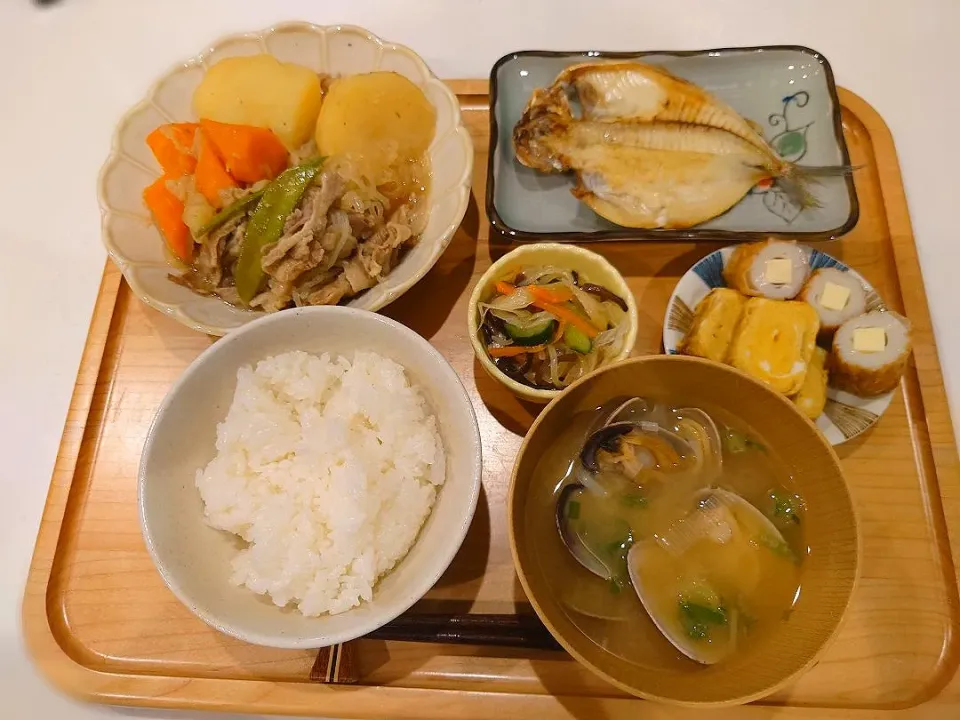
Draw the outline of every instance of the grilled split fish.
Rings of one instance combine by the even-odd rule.
[[[688,228],[728,211],[760,180],[773,179],[802,207],[816,206],[816,199],[804,188],[809,175],[831,175],[849,172],[849,168],[801,168],[780,158],[750,122],[704,90],[661,69],[634,61],[575,65],[563,71],[551,87],[535,90],[513,133],[516,156],[522,164],[542,172],[575,172],[578,179],[572,193],[604,218],[623,226],[641,228]],[[580,117],[574,115],[569,94],[575,93],[582,109]]]

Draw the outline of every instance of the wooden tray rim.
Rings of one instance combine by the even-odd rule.
[[[520,694],[375,686],[343,686],[259,680],[173,677],[156,674],[112,673],[81,665],[66,653],[55,637],[47,615],[48,592],[73,478],[85,457],[96,455],[97,438],[86,438],[86,424],[100,370],[111,359],[107,354],[122,275],[107,259],[47,497],[24,596],[22,618],[26,646],[38,668],[59,689],[84,701],[124,706],[360,718],[379,716],[416,719],[443,718],[456,714],[462,718],[496,718],[524,713],[557,713],[588,717],[599,713],[609,718],[634,717],[640,701],[630,698]],[[939,718],[951,709],[960,714],[960,673],[946,679],[940,694],[917,706],[892,709],[861,709],[764,705],[741,706],[713,711],[718,720],[765,717],[838,719]],[[960,522],[960,477],[956,463],[957,449],[952,430],[948,438],[950,463],[940,461],[927,436],[930,457],[918,458],[922,470],[934,474],[941,497],[932,498],[954,559],[954,580],[960,572]],[[892,235],[908,236],[911,243],[892,243],[899,275],[921,275],[898,162],[878,178]],[[880,147],[888,158],[898,159],[889,127],[873,107],[849,90],[838,88],[842,105],[859,118],[867,130],[875,151]],[[919,383],[924,415],[931,407],[946,414],[948,431],[952,429],[933,332],[923,367],[918,363],[917,376],[938,381]],[[906,311],[915,324],[929,330],[931,322],[923,285],[908,292],[900,288]],[[460,98],[487,94],[487,80],[447,80]],[[691,710],[645,702],[643,712],[653,720],[691,715]],[[93,451],[85,450],[85,441],[93,443]]]

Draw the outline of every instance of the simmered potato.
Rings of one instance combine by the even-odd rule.
[[[378,177],[385,168],[398,161],[417,159],[426,151],[434,135],[436,122],[436,111],[420,88],[401,75],[391,72],[375,72],[344,77],[335,81],[326,96],[317,121],[316,140],[320,154],[328,156],[345,154],[361,161],[372,177]]]
[[[321,105],[322,94],[319,76],[307,68],[291,63],[282,63],[269,54],[226,58],[210,68],[194,94],[193,101],[195,111],[200,118],[221,122],[270,128],[290,150],[297,148],[310,139]]]

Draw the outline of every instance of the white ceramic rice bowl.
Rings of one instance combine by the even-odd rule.
[[[377,314],[341,307],[298,308],[263,317],[215,343],[192,363],[166,396],[148,433],[139,470],[139,504],[141,527],[148,551],[167,586],[190,610],[215,629],[250,643],[279,648],[318,648],[363,636],[400,615],[429,590],[451,562],[468,530],[476,507],[481,481],[481,447],[478,425],[469,397],[452,367],[426,340],[402,325]],[[295,610],[278,608],[269,598],[230,583],[231,561],[243,543],[238,537],[215,529],[206,524],[200,494],[195,484],[196,472],[214,458],[217,424],[223,421],[233,398],[238,368],[292,350],[348,356],[356,350],[373,351],[404,366],[409,381],[419,386],[437,422],[446,454],[446,478],[429,516],[408,554],[375,586],[373,600],[338,615],[306,617]]]

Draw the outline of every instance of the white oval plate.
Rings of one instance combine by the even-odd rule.
[[[713,288],[726,286],[722,272],[736,246],[728,246],[701,259],[681,277],[668,302],[663,329],[663,346],[666,354],[678,354],[678,346],[690,326],[696,306]],[[839,445],[863,433],[876,423],[892,402],[894,391],[872,398],[863,398],[840,390],[828,384],[828,398],[824,411],[816,421],[817,426],[832,445]],[[843,263],[821,251],[801,245],[809,257],[811,270],[828,267],[835,267],[856,277],[867,292],[867,311],[884,310],[885,306],[874,288],[858,273]]]
[[[403,294],[430,270],[450,242],[465,213],[470,194],[474,153],[471,139],[462,122],[457,96],[428,69],[419,55],[404,46],[388,43],[362,28],[351,26],[318,26],[307,23],[286,23],[258,32],[225,36],[199,55],[175,67],[157,81],[144,99],[124,116],[115,131],[112,148],[99,176],[99,193],[103,243],[136,295],[144,302],[196,330],[220,336],[264,314],[231,306],[218,298],[201,296],[167,279],[171,270],[161,237],[141,199],[143,189],[162,174],[144,139],[151,130],[166,122],[195,120],[191,98],[208,67],[224,57],[269,53],[283,61],[300,64],[319,73],[350,74],[392,69],[420,86],[437,111],[436,135],[429,150],[432,178],[429,198],[430,218],[420,241],[382,282],[349,303],[353,307],[376,312]]]

